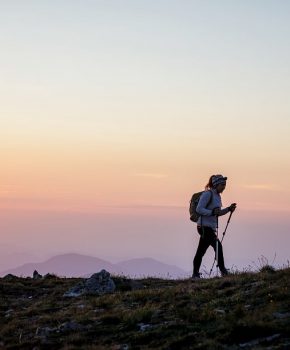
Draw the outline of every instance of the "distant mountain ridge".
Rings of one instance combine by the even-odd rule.
[[[49,273],[65,277],[86,277],[103,269],[108,271],[113,274],[124,275],[134,278],[148,277],[177,278],[181,278],[187,275],[185,271],[174,265],[166,264],[151,258],[140,258],[132,259],[113,264],[105,260],[90,256],[72,253],[67,254],[58,255],[40,263],[27,263],[15,268],[9,269],[0,273],[0,276],[4,276],[9,273],[18,276],[24,276],[22,277],[32,276],[34,270],[36,270],[43,275]]]

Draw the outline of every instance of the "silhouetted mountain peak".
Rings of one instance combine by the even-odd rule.
[[[34,270],[37,270],[42,275],[49,273],[69,277],[78,277],[90,275],[104,269],[113,274],[121,274],[133,277],[149,276],[158,277],[171,277],[175,278],[179,277],[183,277],[187,274],[183,270],[173,265],[166,264],[152,258],[136,258],[128,260],[115,264],[99,258],[75,253],[69,253],[55,256],[43,262],[39,263],[28,263],[13,269],[10,269],[0,273],[0,277],[10,273],[17,276],[32,276]]]

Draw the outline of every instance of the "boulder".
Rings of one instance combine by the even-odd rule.
[[[37,272],[39,271],[35,270],[34,269],[33,276],[34,281],[35,280],[42,279],[42,275]]]
[[[110,273],[105,270],[101,270],[100,272],[93,274],[90,278],[86,279],[70,289],[63,295],[66,297],[77,297],[83,295],[89,294],[94,295],[101,295],[114,292],[116,288],[114,281],[110,278]]]
[[[9,274],[6,275],[2,278],[5,280],[10,281],[18,279],[19,277],[9,273]]]

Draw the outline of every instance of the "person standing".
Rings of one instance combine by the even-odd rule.
[[[199,200],[196,211],[200,216],[197,222],[197,230],[200,236],[199,242],[193,262],[193,273],[192,278],[194,279],[202,277],[199,271],[201,265],[202,259],[209,246],[212,246],[215,252],[218,261],[217,262],[219,268],[222,276],[228,275],[228,271],[225,267],[222,245],[217,236],[218,221],[218,217],[234,211],[236,208],[236,203],[232,203],[229,207],[222,209],[221,193],[225,190],[226,187],[227,177],[220,175],[212,175],[209,180]]]

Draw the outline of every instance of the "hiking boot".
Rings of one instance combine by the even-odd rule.
[[[201,273],[193,273],[192,278],[192,280],[201,279]]]
[[[220,270],[222,278],[223,277],[229,275],[230,273],[228,269],[225,268]]]

